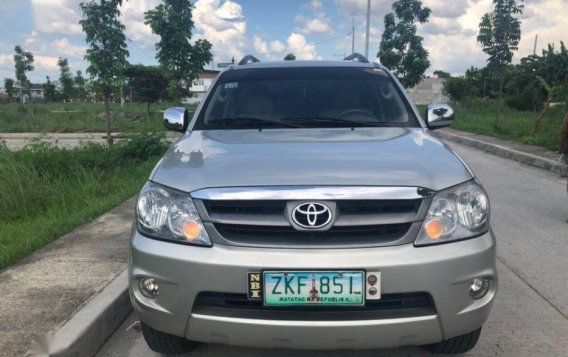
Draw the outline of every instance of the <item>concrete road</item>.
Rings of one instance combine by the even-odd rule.
[[[476,173],[490,194],[492,206],[492,225],[498,240],[498,268],[500,276],[500,288],[493,311],[483,330],[479,344],[468,356],[568,356],[568,249],[568,198],[566,194],[566,181],[549,172],[522,166],[519,163],[489,155],[477,150],[458,145],[452,145]],[[343,356],[355,357],[378,356],[423,356],[429,355],[419,348],[413,347],[374,351],[351,351],[323,352],[250,349],[216,345],[202,345],[191,356],[324,356],[328,357]],[[148,349],[140,333],[129,327],[137,320],[133,313],[96,356],[159,356]]]

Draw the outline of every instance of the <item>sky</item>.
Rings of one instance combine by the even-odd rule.
[[[364,54],[367,0],[192,0],[195,26],[193,39],[206,38],[213,44],[214,61],[206,67],[216,69],[219,62],[229,62],[233,56],[237,62],[244,54],[253,54],[263,60],[278,60],[291,51],[300,59],[340,59],[351,53],[351,26],[355,25],[355,51]],[[35,70],[28,75],[32,82],[44,82],[47,75],[56,80],[59,76],[57,62],[59,57],[67,57],[72,71],[85,70],[88,64],[83,58],[87,47],[79,23],[82,15],[79,6],[80,0],[0,0],[0,78],[14,78],[13,49],[18,44],[35,55]],[[492,8],[492,0],[423,0],[424,5],[433,9],[429,23],[419,26],[419,34],[424,37],[424,45],[430,54],[431,65],[427,75],[438,69],[459,75],[471,66],[484,66],[487,58],[476,41],[480,18]],[[514,61],[532,53],[536,34],[538,34],[538,53],[548,44],[568,40],[565,18],[568,13],[568,0],[525,0],[525,9],[522,18],[522,39]],[[144,23],[143,13],[159,4],[161,0],[125,0],[121,10],[123,23],[125,24],[131,63],[156,64],[154,46],[158,39]],[[371,0],[370,58],[375,58],[383,29],[383,16],[391,10],[392,0]]]

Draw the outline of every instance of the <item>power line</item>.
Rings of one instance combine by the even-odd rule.
[[[327,42],[334,40],[338,38],[346,36],[351,35],[351,30],[350,32],[341,34],[337,36],[320,41],[316,42],[311,42],[307,44],[309,44],[316,45]]]

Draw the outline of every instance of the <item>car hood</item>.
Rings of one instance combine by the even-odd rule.
[[[428,188],[437,191],[463,182],[472,178],[472,173],[454,152],[427,132],[419,128],[333,128],[329,129],[215,130],[190,132],[181,137],[159,163],[151,177],[152,181],[186,192],[213,187],[316,185],[383,186],[414,186]]]

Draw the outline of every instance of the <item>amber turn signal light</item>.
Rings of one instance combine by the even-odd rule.
[[[201,228],[197,222],[193,220],[188,220],[190,221],[185,222],[183,226],[183,234],[187,241],[192,241],[199,237],[201,232],[200,233]]]
[[[430,220],[425,226],[425,231],[428,237],[432,239],[439,239],[442,235],[444,228],[442,222],[436,219],[432,220]]]

